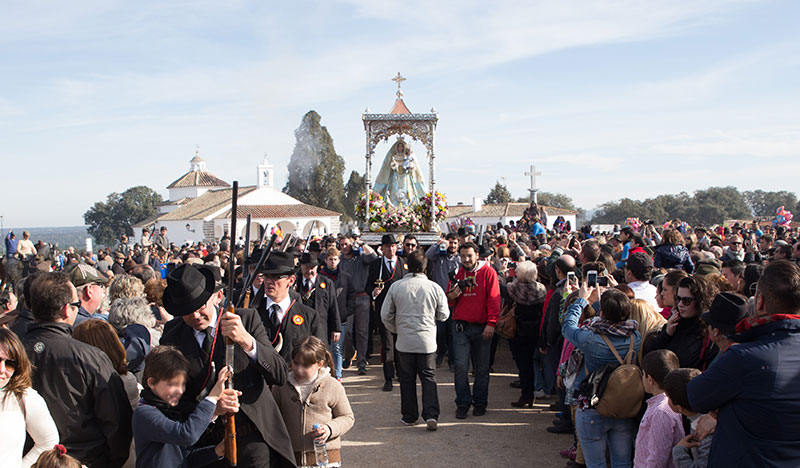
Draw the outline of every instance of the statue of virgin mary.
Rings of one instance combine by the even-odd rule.
[[[390,203],[395,206],[407,206],[417,203],[426,193],[424,177],[410,148],[401,136],[389,150],[375,180],[374,190]]]

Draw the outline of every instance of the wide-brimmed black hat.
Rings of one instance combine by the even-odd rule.
[[[384,234],[381,239],[381,245],[394,244],[398,244],[398,242],[394,234]]]
[[[479,250],[478,254],[479,258],[487,258],[491,256],[495,253],[494,249],[484,244],[483,244],[479,246]]]
[[[214,279],[215,288],[214,289],[215,292],[223,289],[224,285],[222,282],[221,271],[220,267],[214,265],[202,264],[195,267],[201,270],[207,270],[211,272]]]
[[[263,248],[254,248],[253,250],[247,258],[245,258],[244,263],[247,265],[255,265],[259,261],[261,256],[263,252]]]
[[[167,275],[167,285],[163,294],[163,303],[166,310],[174,316],[181,316],[193,313],[206,303],[215,290],[215,280],[213,272],[207,268],[200,269],[190,265],[186,264],[180,266]]]
[[[300,265],[304,265],[317,266],[318,264],[318,258],[315,254],[308,252],[301,254],[300,261]]]
[[[733,293],[727,292],[722,292],[717,295],[712,303],[708,312],[701,314],[700,318],[709,325],[720,330],[723,334],[728,335],[734,334],[736,330],[736,324],[747,316],[747,300],[743,297]]]
[[[279,252],[271,252],[265,261],[260,273],[268,275],[286,275],[295,273],[297,269],[294,259],[294,255],[289,252]]]

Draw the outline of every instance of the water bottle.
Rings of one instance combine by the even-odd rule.
[[[316,465],[320,467],[328,467],[328,456],[326,446],[326,442],[318,439],[314,439],[314,448],[316,460]],[[321,424],[314,424],[313,429],[315,430],[319,428]]]

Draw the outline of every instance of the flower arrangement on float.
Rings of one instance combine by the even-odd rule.
[[[441,192],[435,191],[435,212],[434,221],[444,221],[447,217],[448,212],[446,198]],[[428,221],[431,217],[431,193],[429,192],[424,196],[420,198],[418,204],[415,205],[415,210],[421,219]]]
[[[360,219],[367,219],[367,224],[374,232],[373,225],[381,226],[383,222],[383,218],[387,211],[387,204],[384,198],[376,192],[370,190],[369,203],[369,216],[366,215],[366,198],[364,192],[360,193],[358,202],[356,203],[355,210],[356,217]]]

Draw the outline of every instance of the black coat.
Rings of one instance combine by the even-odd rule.
[[[280,326],[280,333],[282,337],[282,345],[279,353],[284,359],[287,364],[291,361],[291,352],[295,344],[304,338],[313,335],[326,342],[325,331],[325,326],[321,323],[315,310],[302,304],[300,297],[295,291],[290,290],[289,295],[294,303],[284,316]],[[276,346],[278,341],[269,319],[265,298],[259,301],[258,312],[271,342]]]
[[[240,346],[235,346],[234,373],[234,387],[243,393],[239,398],[240,406],[240,414],[244,414],[256,427],[267,444],[289,462],[284,464],[294,465],[294,456],[288,432],[269,386],[285,384],[288,374],[287,364],[270,344],[266,331],[254,309],[237,309],[236,313],[241,316],[244,327],[257,343],[256,360],[251,360]],[[204,388],[210,389],[216,381],[216,374],[225,364],[225,349],[223,336],[219,333],[213,352],[214,369],[210,373],[208,365],[208,356],[203,352],[194,335],[193,330],[178,316],[173,320],[174,324],[162,336],[159,344],[176,346],[189,361],[190,376],[181,403],[182,409],[190,413],[197,404],[197,397]],[[209,377],[205,387],[201,387],[208,374]],[[221,417],[216,424],[222,424]]]
[[[34,369],[32,386],[45,400],[58,429],[60,440],[70,454],[91,468],[117,468],[122,466],[129,457],[132,436],[131,425],[132,409],[121,378],[114,369],[109,357],[102,350],[72,338],[72,327],[65,323],[34,323],[28,330],[23,342]]]
[[[397,257],[394,272],[388,270],[386,266],[384,257],[381,256],[369,264],[367,282],[365,292],[372,298],[373,291],[376,286],[376,281],[380,278],[385,282],[382,291],[373,301],[375,311],[380,312],[384,300],[392,283],[402,278],[408,273],[407,266],[403,258]]]
[[[660,330],[647,339],[641,337],[646,344],[642,356],[653,350],[666,349],[673,351],[678,357],[681,368],[693,368],[704,370],[718,352],[718,348],[706,337],[700,318],[686,320],[681,318],[672,337],[666,333],[667,323]]]
[[[342,322],[346,322],[349,317],[354,313],[355,303],[355,292],[352,285],[352,277],[347,273],[339,269],[335,277],[331,276],[326,271],[320,270],[320,274],[333,281],[334,288],[336,292],[339,314]]]
[[[302,273],[297,273],[295,284],[296,291],[303,299],[304,304],[315,309],[321,324],[325,324],[325,343],[330,337],[331,332],[341,332],[341,324],[342,322],[334,285],[330,279],[319,274],[317,274],[314,282],[308,290],[304,287]]]
[[[690,274],[693,272],[694,268],[690,253],[686,247],[682,245],[665,244],[658,247],[654,253],[654,264],[655,268],[673,269],[674,268],[681,269]]]
[[[18,315],[14,322],[10,328],[17,336],[21,340],[25,337],[31,325],[33,324],[34,320],[31,312],[25,309],[20,305],[17,308]]]

